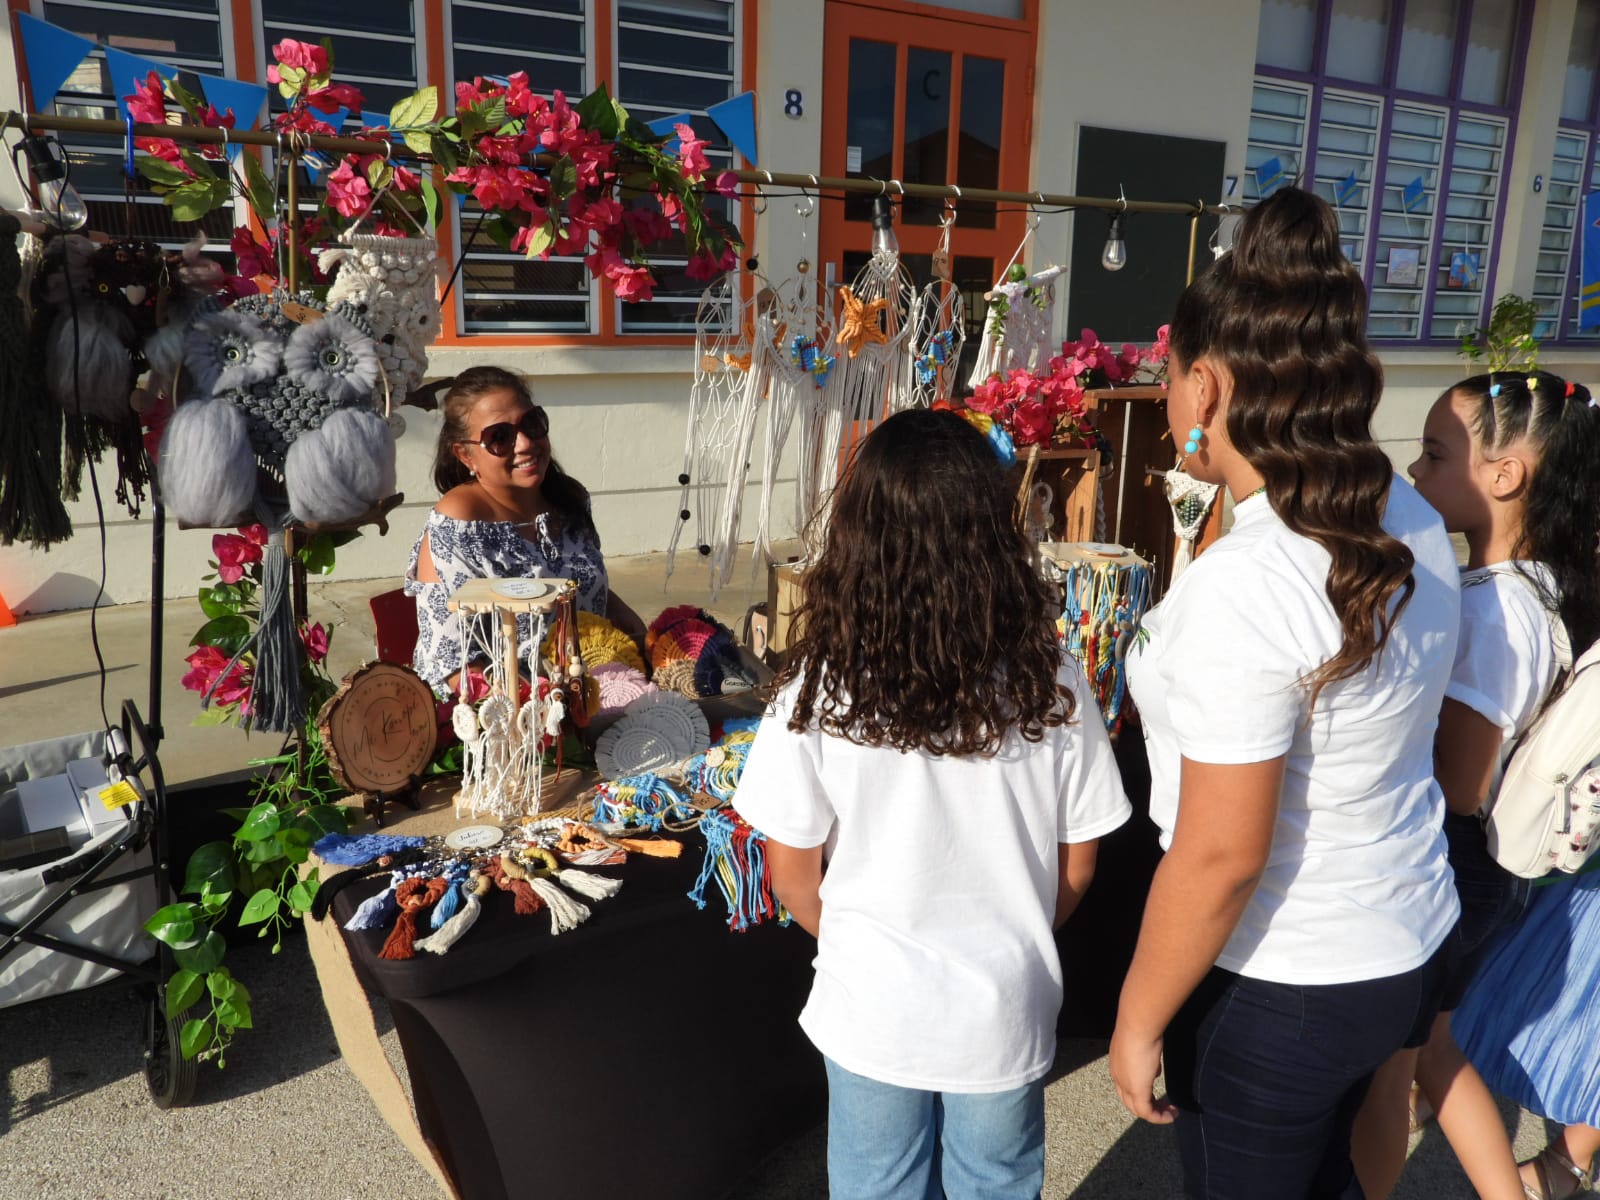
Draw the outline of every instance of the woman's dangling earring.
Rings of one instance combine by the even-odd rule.
[[[1204,441],[1204,430],[1197,424],[1189,431],[1184,447],[1185,456],[1197,453]]]

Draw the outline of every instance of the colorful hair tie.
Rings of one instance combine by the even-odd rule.
[[[1564,396],[1569,399],[1573,396],[1575,389],[1575,384],[1570,380],[1566,382]]]
[[[1489,387],[1488,394],[1491,399],[1495,399],[1499,397],[1501,390],[1501,384],[1495,383]]]

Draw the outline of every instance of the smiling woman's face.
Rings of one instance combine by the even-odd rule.
[[[511,389],[496,389],[482,394],[471,409],[466,420],[467,438],[456,446],[456,454],[481,483],[523,489],[537,489],[542,485],[551,456],[548,433],[534,437],[526,427],[517,428],[535,407]],[[497,425],[511,425],[516,431],[510,454],[503,456],[493,454],[481,444],[485,431]]]

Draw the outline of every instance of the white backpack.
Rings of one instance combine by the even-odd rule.
[[[1533,726],[1518,740],[1497,794],[1485,816],[1489,852],[1503,868],[1523,878],[1540,878],[1554,871],[1570,873],[1580,870],[1600,845],[1600,708],[1600,645],[1598,641],[1575,663],[1560,691],[1548,704]]]

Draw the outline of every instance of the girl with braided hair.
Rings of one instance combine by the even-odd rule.
[[[1536,720],[1561,673],[1600,637],[1600,411],[1587,388],[1543,371],[1479,375],[1456,384],[1436,401],[1425,422],[1421,455],[1410,469],[1420,492],[1467,541],[1470,555],[1462,575],[1462,632],[1435,742],[1436,772],[1447,802],[1446,830],[1463,911],[1460,959],[1453,964],[1442,1012],[1415,1068],[1421,1089],[1481,1197],[1556,1200],[1589,1186],[1592,1157],[1600,1144],[1600,1075],[1592,1048],[1600,1034],[1600,952],[1600,876],[1589,874],[1533,888],[1492,861],[1478,814],[1492,798],[1515,742]],[[1492,1090],[1568,1128],[1517,1175]],[[1383,1196],[1399,1170],[1404,1110],[1387,1121],[1388,1148],[1362,1170],[1369,1195]],[[1394,1107],[1408,1074],[1374,1097]]]

